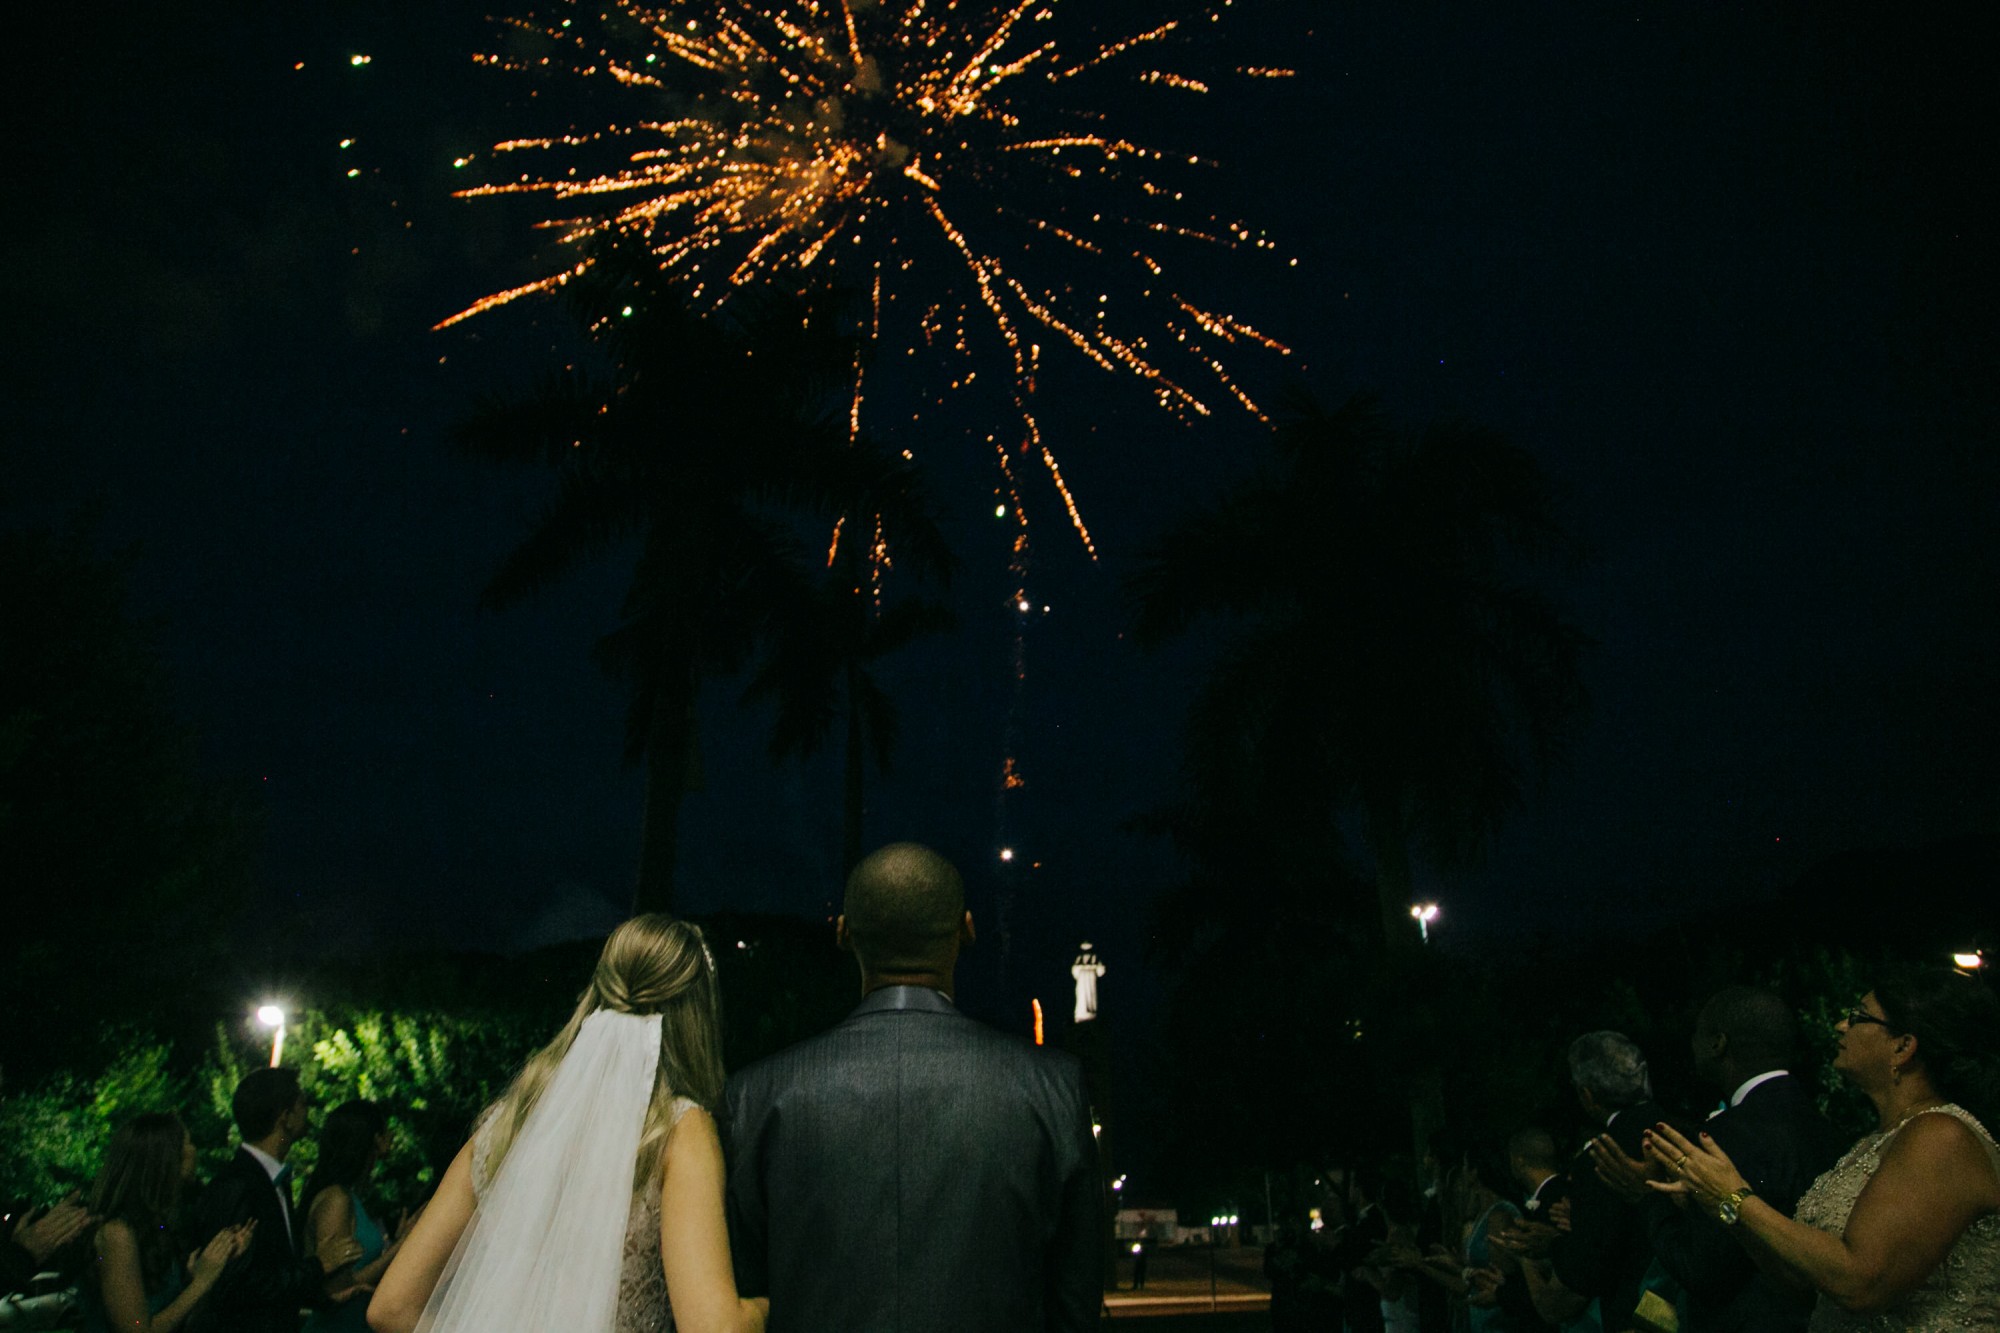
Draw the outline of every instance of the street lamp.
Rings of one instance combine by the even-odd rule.
[[[279,1066],[284,1045],[286,1016],[285,1011],[278,1005],[268,1003],[259,1007],[256,1013],[257,1022],[274,1030],[270,1066],[274,1068]]]
[[[1440,916],[1440,908],[1434,901],[1425,903],[1412,904],[1409,910],[1412,918],[1419,924],[1421,940],[1427,944],[1429,925]]]
[[[1959,971],[1969,974],[1977,972],[1986,965],[1981,949],[1967,952],[1955,952],[1952,957],[1955,966]]]

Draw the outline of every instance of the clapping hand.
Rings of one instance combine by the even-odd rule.
[[[1544,1257],[1557,1234],[1557,1228],[1542,1223],[1520,1220],[1492,1231],[1489,1237],[1490,1243],[1519,1257],[1538,1259]]]
[[[330,1289],[326,1293],[328,1300],[337,1303],[343,1303],[362,1295],[371,1293],[375,1290],[374,1285],[355,1281],[349,1281]]]
[[[381,1259],[392,1259],[410,1233],[421,1211],[413,1212],[405,1207],[400,1213],[389,1239],[382,1252]]]
[[[12,1241],[27,1251],[38,1266],[83,1234],[96,1220],[89,1213],[77,1194],[73,1192],[51,1208],[26,1214],[16,1223],[11,1236]]]
[[[190,1257],[189,1268],[193,1282],[206,1287],[219,1278],[230,1262],[247,1248],[252,1222],[239,1226],[227,1227],[217,1232],[206,1245]]]
[[[1611,1192],[1628,1203],[1639,1202],[1648,1196],[1648,1179],[1664,1179],[1647,1159],[1629,1157],[1609,1134],[1599,1134],[1590,1140],[1587,1146],[1597,1176]]]
[[[1699,1135],[1699,1142],[1691,1141],[1663,1122],[1646,1134],[1645,1145],[1648,1157],[1663,1169],[1667,1178],[1663,1181],[1648,1181],[1651,1188],[1682,1201],[1697,1196],[1707,1203],[1750,1188],[1728,1156],[1705,1132]]]
[[[1557,1232],[1567,1235],[1571,1230],[1571,1200],[1565,1196],[1549,1207],[1547,1213],[1550,1223]]]
[[[1464,1275],[1467,1286],[1466,1300],[1469,1305],[1480,1308],[1492,1308],[1498,1304],[1500,1287],[1505,1283],[1504,1274],[1493,1266],[1475,1269],[1467,1268]]]
[[[349,1235],[328,1237],[318,1245],[316,1255],[323,1271],[329,1275],[361,1258],[363,1247],[350,1233]]]

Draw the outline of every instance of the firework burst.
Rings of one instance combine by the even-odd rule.
[[[1092,541],[1035,414],[1035,382],[1045,344],[1142,383],[1163,408],[1181,417],[1206,416],[1228,401],[1261,418],[1259,406],[1225,366],[1223,354],[1246,343],[1281,353],[1287,349],[1242,320],[1181,294],[1165,253],[1187,242],[1230,248],[1276,248],[1247,224],[1198,213],[1182,180],[1205,164],[1107,131],[1105,117],[1075,103],[1087,84],[1205,94],[1210,82],[1154,63],[1220,12],[1168,21],[1115,41],[1087,40],[1074,57],[1058,47],[1057,0],[1028,0],[996,8],[950,0],[708,0],[660,5],[601,0],[548,18],[506,20],[507,50],[476,58],[501,68],[568,73],[614,93],[613,124],[495,144],[496,162],[529,165],[460,196],[547,195],[565,268],[482,299],[437,327],[570,282],[591,268],[594,242],[616,235],[642,242],[697,301],[718,304],[749,284],[845,283],[873,298],[868,330],[879,344],[941,352],[954,363],[942,382],[954,391],[970,388],[997,349],[1020,432],[1013,443],[995,438],[1007,504],[1025,529],[1014,454],[1045,467],[1087,548]],[[857,365],[850,421],[859,430],[864,393]],[[1285,78],[1288,70],[1247,68],[1232,77]]]

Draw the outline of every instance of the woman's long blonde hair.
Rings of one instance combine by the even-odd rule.
[[[508,1089],[480,1119],[492,1123],[487,1168],[496,1173],[514,1139],[572,1045],[587,1016],[601,1009],[630,1014],[661,1016],[659,1064],[640,1143],[634,1178],[635,1193],[656,1182],[676,1096],[685,1096],[711,1109],[721,1096],[723,1081],[718,986],[712,957],[697,926],[663,914],[645,914],[624,922],[607,940],[573,1015],[553,1040],[528,1059]]]

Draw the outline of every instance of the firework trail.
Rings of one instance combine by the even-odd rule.
[[[495,67],[570,75],[610,97],[602,126],[495,144],[495,179],[460,196],[543,195],[552,202],[539,225],[555,233],[566,266],[533,281],[492,294],[438,324],[440,328],[582,276],[594,264],[592,243],[616,235],[641,242],[698,302],[718,304],[749,284],[844,283],[873,297],[867,328],[881,350],[930,351],[949,363],[938,393],[990,386],[995,366],[1020,428],[1016,442],[990,436],[1001,468],[1000,502],[1026,530],[1017,459],[1046,470],[1087,550],[1095,547],[1033,408],[1043,348],[1068,349],[1102,370],[1139,380],[1167,412],[1206,417],[1224,402],[1263,415],[1222,359],[1234,347],[1288,350],[1246,322],[1184,296],[1170,276],[1170,253],[1183,242],[1274,251],[1274,244],[1247,224],[1198,213],[1185,178],[1208,164],[1106,131],[1107,116],[1076,104],[1085,88],[1113,88],[1129,104],[1135,85],[1194,96],[1212,83],[1156,64],[1221,13],[1167,20],[1119,40],[1085,42],[1074,56],[1058,48],[1057,0],[1027,0],[994,8],[951,0],[716,0],[658,5],[602,0],[503,23],[504,49],[475,58]],[[857,366],[850,423],[860,429],[863,383]],[[1291,71],[1248,67],[1230,78],[1285,78]]]

